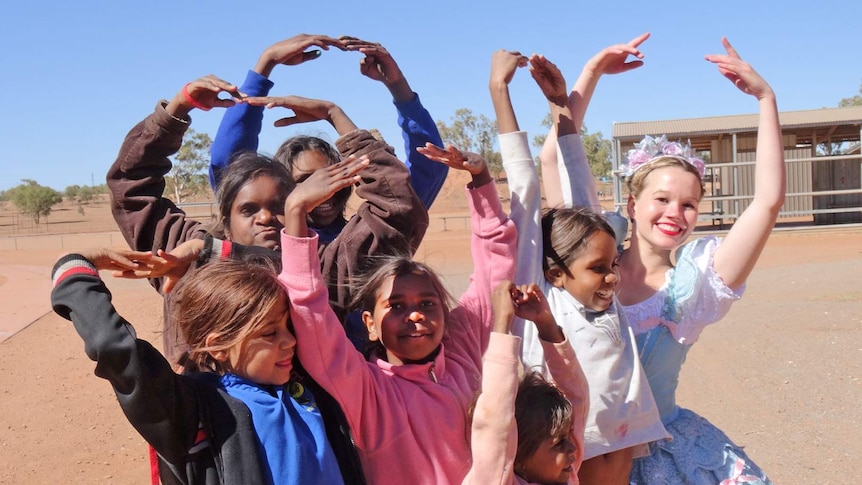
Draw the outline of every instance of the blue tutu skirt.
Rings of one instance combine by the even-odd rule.
[[[674,439],[650,443],[650,455],[634,460],[630,480],[631,485],[685,484],[698,485],[732,485],[743,484],[764,485],[772,483],[757,465],[750,460],[741,447],[736,445],[720,430],[704,418],[687,409],[679,409],[678,417],[665,427]]]

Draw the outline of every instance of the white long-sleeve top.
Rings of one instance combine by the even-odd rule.
[[[553,314],[574,349],[589,383],[590,403],[585,429],[584,459],[669,437],[661,423],[656,405],[637,355],[633,333],[622,313],[618,313],[619,304],[615,301],[609,310],[588,320],[584,306],[564,289],[554,287],[545,279],[542,266],[543,250],[542,240],[540,183],[530,151],[525,131],[499,135],[500,147],[511,193],[511,217],[518,229],[518,263],[516,269],[516,284],[537,283],[546,295]],[[534,323],[516,321],[515,333],[523,338],[522,358],[526,366],[543,368],[544,354]],[[559,137],[560,157],[584,156],[578,134]],[[567,177],[566,183],[577,183],[576,177]],[[592,205],[590,200],[578,201]],[[585,193],[570,190],[570,194]]]

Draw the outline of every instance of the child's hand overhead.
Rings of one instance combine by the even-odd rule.
[[[253,106],[264,106],[268,109],[279,107],[291,109],[295,115],[276,120],[273,124],[276,127],[283,127],[322,120],[329,122],[336,130],[342,136],[356,129],[355,125],[339,106],[330,101],[290,95],[288,96],[273,96],[251,97],[244,98],[244,101]]]
[[[387,85],[401,81],[403,78],[403,74],[398,65],[386,48],[379,43],[364,40],[350,36],[340,36],[338,39],[344,49],[348,51],[356,51],[366,56],[360,62],[360,72],[371,79],[382,82]]]
[[[193,109],[197,108],[206,112],[215,107],[229,108],[243,101],[243,95],[236,86],[213,75],[207,75],[185,85],[181,90],[166,106],[166,110],[174,116],[185,116]],[[223,92],[230,94],[232,98],[220,98],[219,94]]]
[[[556,104],[562,105],[567,103],[568,98],[566,82],[559,68],[552,62],[548,60],[542,55],[533,54],[530,58],[530,73],[548,100]]]
[[[295,188],[286,199],[284,207],[285,221],[285,232],[290,235],[303,237],[307,235],[305,220],[308,213],[321,204],[332,198],[335,193],[344,188],[360,182],[362,178],[357,174],[370,164],[370,160],[366,154],[360,157],[350,156],[336,163],[317,170]]]
[[[528,58],[517,51],[509,51],[501,49],[494,53],[492,57],[490,83],[493,87],[494,84],[503,84],[508,85],[513,78],[515,72],[518,68],[527,66],[528,62]]]
[[[473,176],[472,187],[479,187],[492,180],[486,162],[480,155],[470,152],[462,152],[451,144],[447,145],[445,150],[429,142],[423,147],[417,147],[416,150],[430,160],[446,164],[450,167],[455,169],[468,171]]]
[[[299,34],[289,38],[278,42],[266,48],[262,54],[258,62],[260,66],[267,66],[266,76],[268,76],[273,67],[278,64],[287,65],[296,65],[319,58],[321,54],[321,50],[316,49],[306,50],[315,45],[323,50],[328,50],[331,45],[343,50],[343,48],[337,39],[323,35]]]
[[[287,96],[272,96],[250,97],[246,98],[247,103],[254,106],[264,106],[268,109],[279,107],[286,108],[295,112],[294,116],[287,117],[279,119],[274,122],[274,126],[279,127],[283,127],[322,120],[328,120],[331,116],[332,111],[337,108],[336,104],[329,101],[300,97],[300,96],[289,95]]]
[[[555,319],[545,295],[537,284],[533,283],[528,285],[521,285],[516,288],[516,293],[512,293],[516,311],[516,315],[520,318],[534,322],[539,333],[539,337],[543,340],[556,343],[564,341],[564,336]]]
[[[747,62],[743,61],[737,52],[726,38],[722,37],[722,43],[728,53],[725,55],[707,55],[704,59],[717,65],[719,72],[732,82],[736,87],[745,93],[755,96],[758,100],[768,97],[774,97],[774,93],[769,85]]]
[[[497,287],[492,290],[492,308],[494,319],[493,332],[510,334],[512,322],[516,313],[515,304],[516,295],[518,291],[517,287],[509,280],[500,283]]]

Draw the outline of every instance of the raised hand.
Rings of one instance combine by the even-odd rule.
[[[326,120],[334,126],[341,136],[357,128],[339,106],[330,101],[307,98],[292,96],[281,96],[249,97],[244,99],[248,104],[256,106],[264,106],[269,109],[279,107],[291,109],[295,115],[276,120],[273,126],[282,127],[322,120]]]
[[[93,263],[98,270],[123,271],[128,271],[141,270],[158,264],[164,261],[150,252],[124,249],[95,248],[93,249],[77,252]]]
[[[243,101],[243,96],[236,86],[213,75],[207,75],[185,85],[166,106],[166,111],[174,116],[181,117],[186,115],[195,108],[207,111],[215,107],[227,108]],[[220,98],[219,94],[223,92],[230,94],[232,98]]]
[[[250,97],[245,100],[248,104],[256,106],[265,106],[268,110],[277,107],[287,108],[293,110],[296,115],[282,118],[274,122],[274,126],[279,127],[283,127],[297,124],[330,119],[331,111],[338,106],[329,101],[306,98],[298,96],[288,95],[290,96],[278,96]]]
[[[136,279],[165,277],[161,290],[165,294],[170,293],[188,270],[192,262],[196,260],[203,249],[204,243],[203,239],[191,239],[179,245],[168,253],[159,248],[157,257],[147,253],[149,257],[135,268],[115,268],[112,274],[116,278]]]
[[[266,77],[270,75],[273,68],[277,65],[296,65],[319,58],[322,52],[318,49],[307,50],[314,45],[323,50],[329,50],[330,45],[342,49],[341,44],[337,39],[323,35],[299,34],[276,43],[266,48],[261,55],[254,70]]]
[[[414,94],[400,68],[388,50],[379,43],[364,40],[349,36],[340,36],[339,40],[344,50],[358,52],[365,55],[360,61],[360,73],[373,80],[382,82],[391,93],[396,103],[405,103],[414,100]]]
[[[565,338],[552,313],[548,302],[544,294],[539,286],[534,283],[526,285],[519,285],[513,293],[513,299],[517,317],[531,321],[535,324],[541,339],[550,342],[558,343],[564,341]]]
[[[382,82],[386,84],[393,84],[402,80],[404,77],[399,67],[387,49],[378,43],[363,40],[349,36],[342,36],[338,38],[345,50],[350,51],[354,51],[362,53],[365,57],[360,60],[360,72],[371,79]]]
[[[426,143],[425,147],[417,147],[417,151],[429,159],[435,161],[445,164],[452,168],[460,170],[465,170],[476,176],[487,170],[487,165],[484,159],[477,154],[470,152],[463,152],[457,148],[450,144],[444,149],[431,143]]]
[[[724,55],[717,54],[704,56],[706,60],[717,65],[719,72],[728,79],[739,89],[745,93],[755,96],[758,100],[768,97],[774,97],[774,93],[769,85],[747,62],[743,61],[737,52],[724,36],[721,41],[728,54]]]
[[[530,65],[529,69],[532,76],[548,100],[556,104],[565,104],[568,98],[566,82],[561,72],[557,66],[542,55],[533,54],[529,59]]]
[[[359,172],[370,164],[370,160],[366,154],[360,157],[352,156],[346,158],[335,164],[330,165],[315,171],[292,191],[285,202],[285,211],[286,215],[297,209],[302,210],[306,214],[330,198],[337,192],[345,187],[361,182]]]
[[[508,85],[511,81],[514,75],[515,71],[519,68],[527,66],[528,62],[528,58],[517,51],[509,51],[501,49],[492,54],[490,83],[492,86],[496,84],[503,84]]]
[[[647,32],[636,37],[627,43],[623,44],[616,44],[605,48],[590,59],[585,66],[585,70],[589,70],[598,75],[609,74],[616,74],[626,72],[642,66],[644,54],[637,48],[650,37],[650,33]],[[638,60],[626,61],[630,56],[634,56]]]
[[[511,330],[512,322],[515,315],[515,296],[518,291],[515,285],[510,281],[502,281],[497,287],[492,290],[491,300],[494,319],[493,330],[495,332],[508,334]]]

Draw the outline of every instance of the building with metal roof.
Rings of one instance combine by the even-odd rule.
[[[862,155],[859,150],[862,139],[862,106],[783,112],[779,113],[787,167],[787,197],[778,219],[810,220],[814,224],[862,223]],[[645,135],[666,135],[668,140],[688,142],[708,160],[706,182],[707,194],[701,207],[701,218],[722,224],[735,220],[752,199],[754,190],[754,168],[759,114],[737,115],[656,121],[614,123],[612,131],[613,167],[615,175],[615,204],[625,204],[619,169],[626,152]]]

